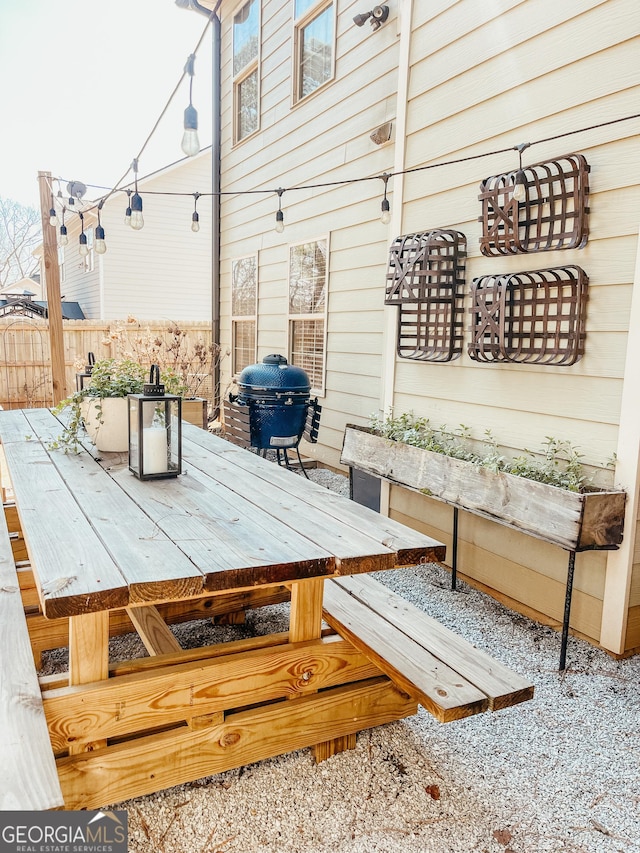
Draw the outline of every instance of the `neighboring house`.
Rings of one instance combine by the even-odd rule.
[[[514,453],[539,446],[550,435],[579,445],[584,461],[629,494],[625,539],[620,551],[578,555],[572,624],[574,629],[616,654],[640,648],[640,555],[637,511],[639,446],[640,282],[636,258],[640,212],[640,120],[605,123],[637,114],[640,91],[640,13],[636,0],[502,0],[493,4],[467,0],[393,0],[387,21],[378,28],[353,22],[368,7],[348,0],[222,0],[222,111],[221,344],[232,348],[231,374],[270,353],[281,352],[308,370],[323,407],[319,443],[312,450],[321,462],[338,467],[345,423],[365,424],[373,411],[411,411],[453,428],[465,423],[479,439],[487,431]],[[475,278],[570,265],[582,266],[590,279],[584,357],[567,366],[479,362],[469,357],[470,285]],[[590,167],[589,234],[586,247],[488,258],[480,253],[480,183],[487,177],[518,169],[516,145],[536,141],[523,155],[524,166],[575,152],[584,155]],[[449,228],[466,235],[466,287],[461,321],[462,353],[444,364],[396,355],[398,306],[384,307],[389,248],[397,236]],[[460,519],[459,570],[516,608],[561,620],[568,558],[564,551],[463,512]],[[451,507],[403,489],[382,490],[384,510],[450,544]],[[107,312],[155,279],[150,249],[141,268],[123,270]],[[357,180],[395,172],[387,182],[390,224],[380,221],[385,180]],[[138,247],[141,234],[125,233],[117,238]],[[168,239],[179,229],[173,211],[166,226]],[[614,452],[619,456],[615,476],[605,469]],[[284,232],[274,229],[281,201]],[[186,228],[178,238],[194,243]],[[171,296],[183,291],[177,277]]]
[[[129,314],[143,319],[198,320],[211,319],[211,195],[197,199],[201,230],[195,234],[191,229],[194,198],[187,195],[173,195],[169,193],[211,193],[211,150],[206,148],[196,157],[182,160],[151,175],[139,179],[139,189],[143,199],[144,228],[136,231],[124,223],[127,200],[127,192],[116,192],[105,201],[101,214],[101,224],[105,231],[106,253],[95,252],[94,237],[97,221],[96,212],[87,201],[92,193],[91,187],[82,201],[85,209],[84,226],[89,252],[84,256],[79,255],[80,217],[68,205],[63,219],[68,232],[68,245],[59,247],[60,275],[60,292],[64,299],[77,301],[88,319],[125,319]]]
[[[37,274],[30,277],[21,279],[0,289],[0,299],[4,299],[17,298],[38,300],[42,298],[42,285],[40,279],[40,275]]]

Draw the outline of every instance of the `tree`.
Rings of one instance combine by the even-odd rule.
[[[0,197],[0,288],[31,276],[39,270],[39,261],[32,256],[32,252],[42,241],[40,212],[36,208],[26,207],[15,201]]]

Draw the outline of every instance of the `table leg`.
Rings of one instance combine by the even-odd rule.
[[[107,611],[103,611],[69,618],[69,685],[84,684],[108,679],[109,663],[109,615]],[[104,740],[75,746],[70,744],[70,754],[96,749],[107,744]]]
[[[320,638],[322,623],[322,606],[324,587],[324,578],[315,578],[302,581],[297,581],[291,584],[291,606],[289,638],[290,642],[299,642]],[[331,739],[314,745],[314,756],[317,763],[347,749],[354,749],[356,745],[356,738],[355,734]]]
[[[322,606],[324,587],[324,578],[313,578],[291,583],[291,603],[289,633],[289,642],[301,642],[320,638],[322,622]]]

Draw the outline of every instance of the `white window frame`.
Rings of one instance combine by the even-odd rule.
[[[335,79],[336,39],[336,12],[337,0],[317,0],[311,3],[310,7],[296,19],[295,14],[295,0],[293,0],[293,13],[294,17],[293,34],[292,105],[296,105],[305,101],[319,91],[323,89]],[[302,32],[317,18],[329,8],[332,8],[332,19],[333,39],[331,49],[331,67],[329,77],[315,88],[312,92],[303,95],[300,91],[302,75],[301,71],[302,51]]]
[[[255,0],[258,10],[258,21],[257,30],[258,46],[257,55],[241,69],[236,74],[233,67],[235,58],[235,45],[232,45],[231,59],[233,80],[233,144],[235,145],[248,139],[260,130],[261,120],[261,45],[262,5],[261,0]],[[256,127],[244,136],[240,136],[240,102],[239,95],[242,84],[255,72],[256,73],[257,83],[256,107],[257,111],[257,120]],[[245,0],[235,8],[231,20],[232,41],[233,41],[234,21],[235,17],[251,0]]]
[[[253,343],[254,351],[252,364],[256,360],[257,356],[258,309],[258,275],[259,271],[258,262],[258,253],[254,254],[242,256],[231,260],[231,284],[230,329],[231,351],[231,373],[233,377],[240,372],[236,363],[236,331],[238,324],[250,322],[254,322],[254,339]],[[236,265],[248,260],[253,260],[255,272],[255,301],[253,314],[242,314],[238,315],[233,313],[233,305],[234,273]]]
[[[87,240],[88,254],[82,257],[83,271],[86,273],[93,272],[95,268],[94,236],[94,227],[89,227],[85,229],[85,233]]]
[[[329,234],[317,237],[305,239],[288,245],[289,256],[287,263],[287,350],[289,362],[295,364],[293,356],[293,326],[296,321],[309,321],[322,320],[323,326],[321,381],[319,387],[313,384],[313,377],[310,377],[312,385],[311,394],[324,398],[326,391],[327,349],[328,317],[329,286],[330,245]],[[310,313],[292,313],[290,309],[291,267],[291,250],[297,246],[306,244],[324,242],[326,245],[325,279],[324,286],[324,306],[322,311]]]

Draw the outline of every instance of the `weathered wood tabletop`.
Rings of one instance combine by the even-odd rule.
[[[140,481],[129,472],[124,455],[106,454],[97,460],[86,450],[77,455],[46,449],[62,426],[47,409],[0,412],[0,436],[43,615],[52,620],[69,619],[69,674],[43,682],[43,700],[67,808],[95,808],[308,745],[321,746],[320,754],[330,754],[358,730],[415,713],[416,705],[340,635],[322,636],[323,579],[445,559],[443,545],[189,424],[183,424],[183,475],[168,480]],[[182,650],[158,614],[157,605],[284,584],[291,592],[289,632],[200,650]],[[109,620],[124,608],[153,658],[124,665],[109,663]]]

